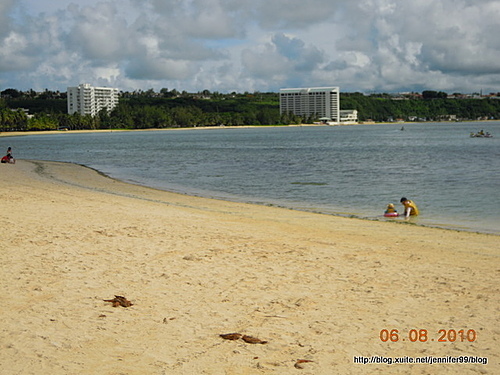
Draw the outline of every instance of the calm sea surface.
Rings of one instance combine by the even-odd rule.
[[[385,220],[382,215],[386,205],[392,202],[402,211],[399,201],[402,196],[415,200],[422,214],[413,220],[416,224],[500,234],[500,122],[472,123],[415,123],[413,124],[396,124],[325,127],[284,127],[130,132],[118,132],[79,134],[34,135],[2,139],[2,147],[12,146],[17,159],[36,159],[80,163],[96,169],[114,178],[171,191],[208,197],[285,207],[328,214],[349,215],[365,218]],[[470,138],[468,134],[482,129],[491,132],[495,138]]]

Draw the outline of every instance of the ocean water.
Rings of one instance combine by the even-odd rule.
[[[166,190],[200,196],[284,207],[315,212],[380,220],[387,203],[394,203],[401,213],[400,198],[404,196],[415,201],[422,214],[410,220],[415,224],[496,234],[500,233],[500,122],[464,123],[417,123],[344,126],[228,128],[74,134],[32,135],[2,139],[3,147],[12,146],[16,158],[60,161],[78,163],[94,168],[114,178]],[[490,132],[494,138],[470,138],[468,134],[482,129]]]

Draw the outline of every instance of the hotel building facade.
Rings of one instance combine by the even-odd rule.
[[[76,87],[67,87],[67,104],[68,114],[72,114],[77,112],[83,116],[86,115],[96,116],[102,109],[106,109],[109,112],[118,105],[119,92],[117,88],[99,87],[95,87],[88,84],[81,84]]]
[[[296,115],[305,117],[314,116],[323,121],[338,123],[340,122],[340,102],[339,87],[314,87],[310,88],[290,88],[280,89],[280,114],[288,113],[292,113]]]

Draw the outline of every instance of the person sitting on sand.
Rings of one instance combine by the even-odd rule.
[[[4,157],[1,158],[1,163],[15,163],[15,160],[13,156],[12,155],[12,148],[8,146],[7,153]]]
[[[407,218],[410,216],[415,216],[419,215],[419,211],[418,208],[414,202],[410,200],[405,197],[402,197],[400,201],[403,205],[405,207],[405,211],[404,211],[406,219]]]
[[[12,148],[10,147],[8,147],[6,157],[5,155],[6,159],[6,162],[11,163],[15,163],[15,160],[12,154]]]
[[[388,204],[385,212],[383,213],[388,214],[393,214],[397,213],[397,211],[394,204],[390,203],[391,204]]]

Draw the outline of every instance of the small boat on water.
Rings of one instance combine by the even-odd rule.
[[[476,133],[471,132],[470,135],[471,138],[491,138],[494,136],[489,133],[490,132],[485,132],[482,130]]]

